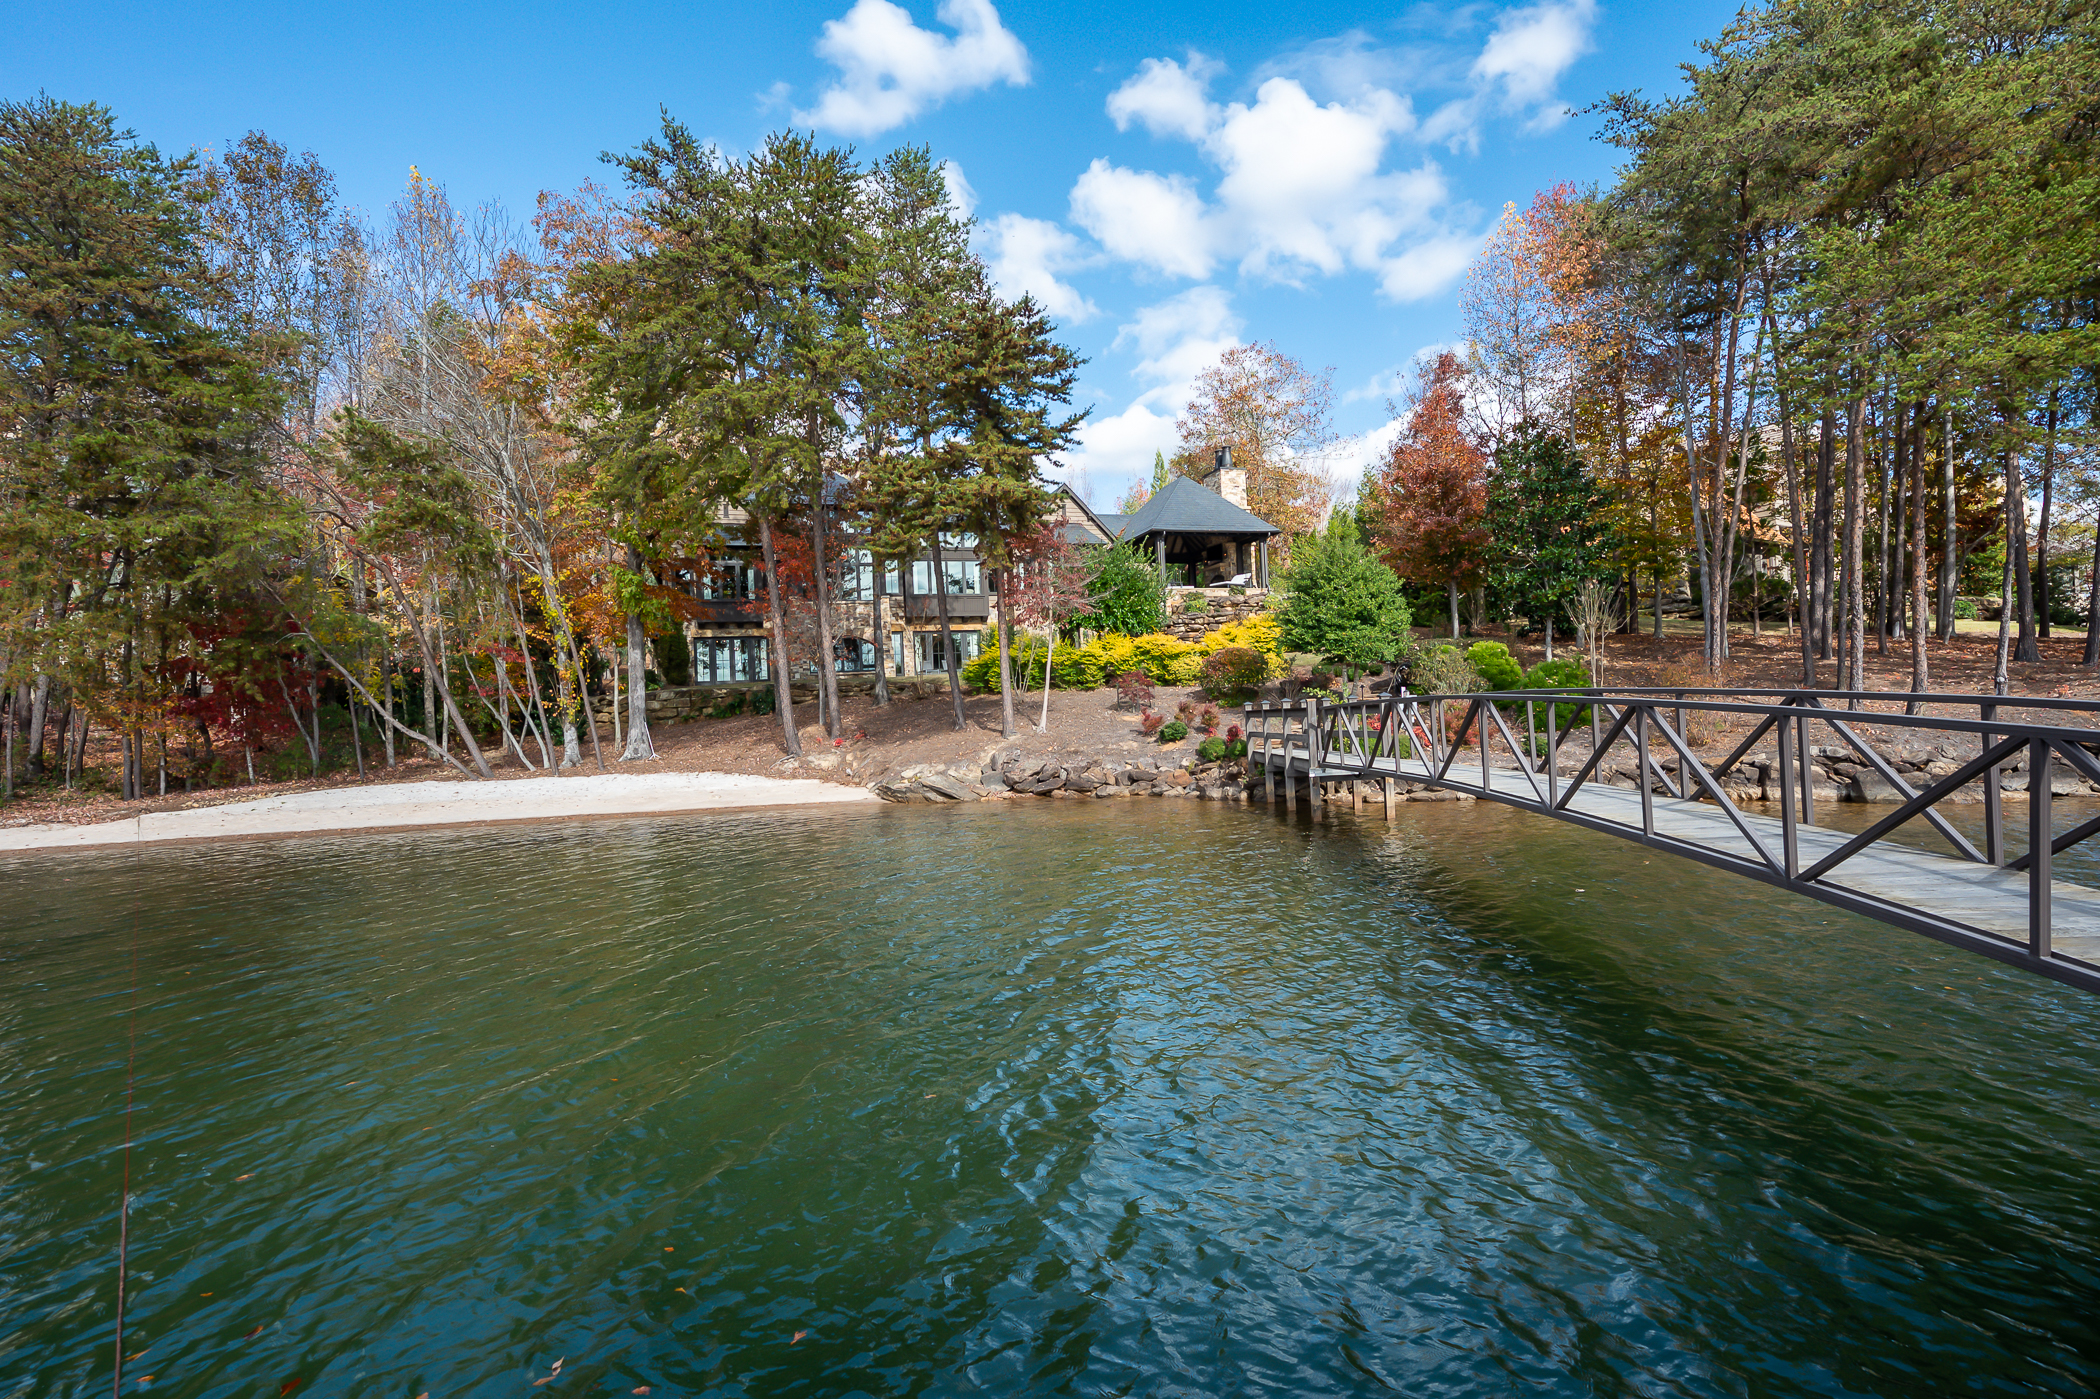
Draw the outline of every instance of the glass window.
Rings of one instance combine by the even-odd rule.
[[[844,637],[834,642],[834,657],[835,669],[841,672],[869,672],[875,669],[877,652],[873,644],[860,638]]]
[[[836,596],[841,600],[870,600],[874,595],[874,568],[871,554],[865,550],[848,551],[841,561]]]
[[[694,643],[694,682],[704,684],[768,679],[768,638],[762,636],[698,637]]]
[[[900,631],[891,633],[892,666],[895,672],[900,675],[907,673],[906,659],[907,655],[906,633]]]
[[[704,600],[749,601],[763,594],[762,571],[752,563],[740,558],[719,559],[700,579],[699,596]]]
[[[946,659],[942,633],[938,631],[922,631],[917,634],[921,673],[946,672]],[[981,647],[981,634],[974,630],[955,630],[956,662],[959,668],[978,655]]]
[[[981,592],[981,567],[977,560],[951,559],[943,559],[943,572],[946,582],[946,591],[951,595],[975,595]],[[932,560],[923,559],[913,563],[913,594],[923,596],[932,595],[934,574]]]

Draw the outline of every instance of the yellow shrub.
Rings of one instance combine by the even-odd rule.
[[[1157,683],[1181,685],[1195,682],[1179,678],[1177,667],[1185,659],[1191,660],[1199,669],[1201,657],[1196,646],[1163,633],[1153,633],[1132,639],[1139,665]]]
[[[1091,659],[1098,662],[1102,674],[1108,681],[1123,673],[1141,669],[1141,663],[1136,644],[1131,637],[1115,633],[1109,633],[1097,637],[1083,649]]]
[[[1204,636],[1199,648],[1203,656],[1227,647],[1248,647],[1261,653],[1268,663],[1269,675],[1273,678],[1282,675],[1285,669],[1279,618],[1272,612],[1263,611],[1243,621],[1226,624]]]

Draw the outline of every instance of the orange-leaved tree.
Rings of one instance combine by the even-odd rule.
[[[1477,575],[1488,536],[1484,524],[1486,460],[1464,423],[1466,367],[1454,353],[1445,352],[1419,370],[1417,383],[1409,393],[1407,425],[1390,449],[1376,479],[1369,510],[1373,546],[1392,569],[1412,580],[1443,582],[1448,592],[1453,637],[1459,634],[1458,593]]]

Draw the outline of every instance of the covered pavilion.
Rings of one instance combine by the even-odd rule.
[[[1190,477],[1175,476],[1153,494],[1139,510],[1127,519],[1120,532],[1120,539],[1151,551],[1163,576],[1174,580],[1174,570],[1186,570],[1186,581],[1200,586],[1245,577],[1255,586],[1268,586],[1268,544],[1281,530]]]

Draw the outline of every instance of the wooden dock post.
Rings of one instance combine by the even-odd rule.
[[[1397,796],[1395,779],[1389,777],[1383,780],[1383,791],[1385,814],[1385,819],[1389,822],[1395,819],[1395,809]]]

